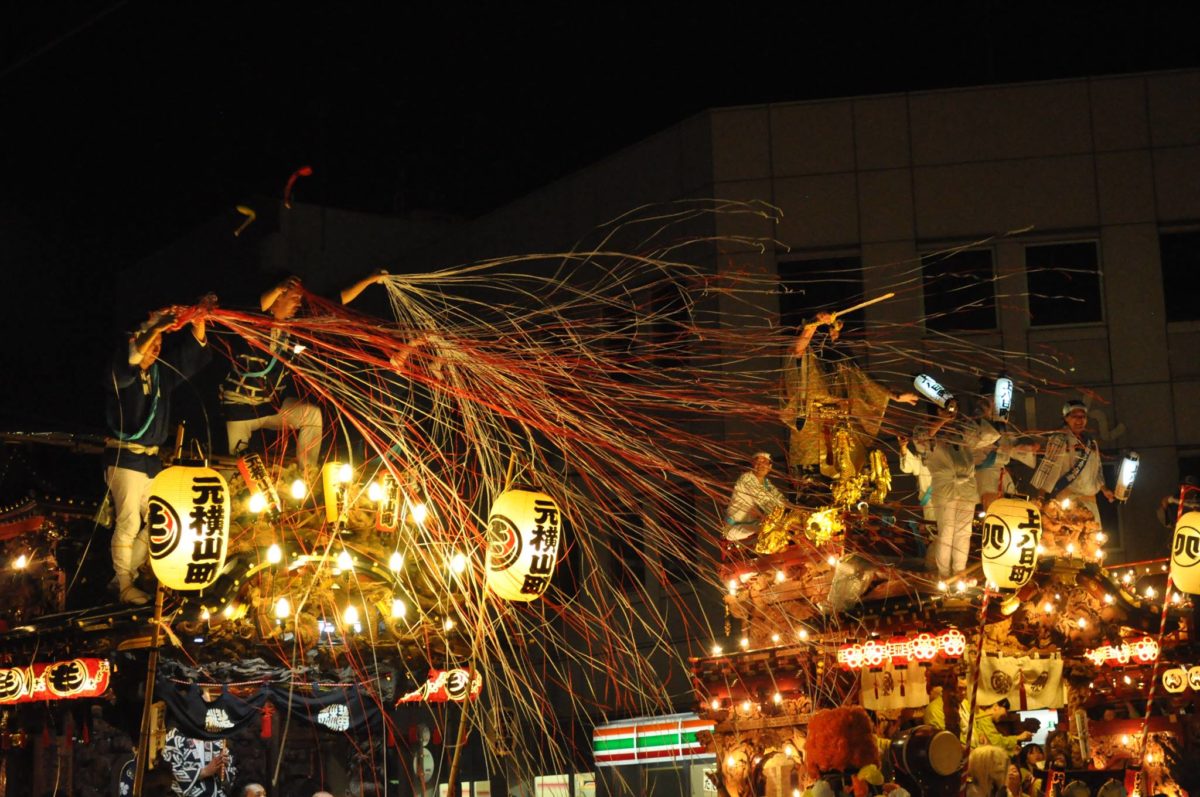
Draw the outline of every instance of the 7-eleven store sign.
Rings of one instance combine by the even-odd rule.
[[[597,727],[593,734],[594,759],[597,766],[610,766],[630,764],[700,759],[715,760],[715,755],[707,750],[696,738],[700,731],[712,731],[715,724],[690,713],[657,717],[638,718]]]

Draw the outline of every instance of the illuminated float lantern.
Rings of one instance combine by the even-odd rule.
[[[274,481],[270,478],[261,456],[256,453],[250,453],[238,458],[238,469],[252,494],[251,502],[261,501],[260,508],[253,511],[264,511],[270,519],[277,520],[281,512],[281,502]]]
[[[1187,671],[1187,680],[1190,688],[1196,691],[1200,691],[1200,665],[1191,667]]]
[[[1008,421],[1011,410],[1014,388],[1012,379],[1004,375],[996,379],[993,395],[993,406],[996,419],[1003,422]]]
[[[1159,646],[1157,641],[1153,638],[1149,636],[1145,636],[1132,644],[1131,648],[1133,656],[1140,662],[1144,663],[1148,663],[1156,661],[1159,655]]]
[[[940,645],[937,639],[931,634],[927,632],[922,632],[915,637],[911,642],[910,648],[912,652],[912,657],[923,666],[928,666],[936,657],[940,649]]]
[[[948,658],[956,659],[962,657],[966,649],[966,639],[962,632],[956,629],[949,629],[938,637],[943,654]]]
[[[398,482],[392,474],[388,473],[382,477],[376,519],[376,530],[382,532],[395,532],[398,528],[401,510],[403,504]]]
[[[561,540],[561,511],[554,499],[544,493],[526,489],[511,489],[499,494],[491,508],[488,524],[488,549],[486,557],[487,586],[499,597],[506,600],[525,602],[537,599],[546,591],[555,568]]]
[[[1188,594],[1200,594],[1200,512],[1193,511],[1183,515],[1177,522],[1173,540],[1170,567],[1170,575],[1175,587]]]
[[[895,668],[905,668],[914,657],[912,652],[913,640],[903,637],[896,637],[891,639],[888,645],[892,663]]]
[[[1188,682],[1187,671],[1182,668],[1172,668],[1163,672],[1162,677],[1162,683],[1165,690],[1169,693],[1173,694],[1183,692],[1188,686]]]
[[[148,503],[147,525],[149,537],[149,558],[156,577],[163,586],[177,590],[201,590],[213,584],[224,567],[228,548],[230,509],[230,496],[227,482],[219,472],[210,468],[178,465],[165,469],[151,482]]]
[[[862,645],[863,664],[872,670],[878,670],[882,669],[884,664],[889,658],[889,646],[870,639]]]
[[[838,659],[839,663],[843,669],[849,671],[856,670],[862,667],[864,660],[864,655],[863,646],[859,644],[847,644],[838,649]]]
[[[983,522],[983,537],[981,551],[984,575],[987,581],[1002,589],[1017,589],[1028,583],[1037,565],[1037,547],[1040,540],[1042,527],[1040,512],[1036,505],[1026,500],[1017,498],[998,498],[990,504]]]
[[[957,412],[957,399],[950,392],[934,379],[926,374],[918,374],[913,381],[914,388],[924,397],[938,406],[950,412]]]
[[[322,466],[322,478],[326,511],[326,520],[330,523],[334,523],[344,516],[347,508],[349,485],[353,477],[353,469],[349,464],[337,462],[329,462]]]
[[[1116,485],[1114,489],[1114,499],[1125,502],[1129,496],[1138,471],[1140,456],[1135,452],[1130,452],[1125,457],[1120,468]]]

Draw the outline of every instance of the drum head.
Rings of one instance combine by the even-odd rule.
[[[947,776],[957,772],[962,762],[962,746],[958,738],[953,734],[944,730],[939,730],[929,742],[928,756],[931,769],[938,775]]]

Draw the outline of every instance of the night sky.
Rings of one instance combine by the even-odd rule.
[[[209,2],[197,4],[129,0],[115,3],[8,3],[0,12],[0,158],[0,262],[4,263],[4,389],[0,405],[0,429],[97,429],[101,419],[99,375],[119,324],[112,311],[114,273],[252,195],[279,196],[289,173],[308,163],[316,172],[296,189],[299,200],[386,213],[431,209],[466,216],[481,213],[708,107],[1194,66],[1200,62],[1193,21],[1185,3],[931,3],[886,5],[793,3],[782,9],[722,3],[719,14],[680,4],[670,9],[574,4],[540,6],[378,3],[369,12],[338,2],[314,12],[294,3]]]

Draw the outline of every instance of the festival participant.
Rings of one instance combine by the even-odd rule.
[[[968,759],[967,772],[969,779],[965,792],[968,797],[1019,797],[1019,784],[1014,781],[1008,754],[1003,748],[991,745],[982,745],[972,750]],[[1013,790],[1014,785],[1018,788]]]
[[[266,792],[265,787],[257,783],[248,783],[241,789],[240,797],[266,797]]]
[[[176,728],[171,728],[167,733],[162,756],[174,775],[173,792],[178,797],[230,797],[236,772],[232,757],[223,741],[216,741],[197,739],[186,736]]]
[[[956,417],[955,413],[939,407],[937,420],[924,434],[933,442],[926,463],[931,475],[932,499],[938,526],[935,558],[939,577],[944,580],[963,575],[967,567],[972,521],[979,496],[975,475],[975,451],[993,443],[1000,435],[985,419],[963,419],[947,426]]]
[[[1105,485],[1098,443],[1087,431],[1088,417],[1086,406],[1080,400],[1068,400],[1062,407],[1065,430],[1053,434],[1049,439],[1045,452],[1031,483],[1043,502],[1048,495],[1055,500],[1069,499],[1088,508],[1098,523],[1100,516],[1095,494],[1102,493],[1111,502],[1114,496],[1111,490]]]
[[[976,450],[976,481],[982,506],[985,511],[995,499],[1015,493],[1015,485],[1007,466],[1010,461],[1015,460],[1032,468],[1036,466],[1036,445],[1018,443],[1018,436],[1009,431],[1006,423],[996,417],[992,395],[988,393],[980,397],[978,416],[996,428],[1000,436],[992,446]]]
[[[163,469],[159,449],[169,436],[172,392],[209,362],[206,334],[205,312],[215,304],[216,297],[209,295],[201,302],[200,309],[190,320],[191,334],[182,337],[164,352],[162,336],[176,326],[176,313],[154,313],[129,340],[122,343],[116,352],[107,377],[106,420],[109,432],[104,457],[107,484],[112,498],[115,520],[111,551],[119,598],[124,603],[146,604],[150,596],[135,586],[137,569],[146,561],[148,549],[147,533],[141,525],[147,508],[151,480]]]
[[[856,470],[861,470],[866,461],[866,449],[875,440],[890,400],[915,406],[918,398],[914,393],[895,394],[872,380],[846,357],[826,346],[819,347],[820,353],[813,351],[811,344],[819,328],[828,327],[828,344],[837,341],[841,326],[834,313],[820,312],[813,321],[806,324],[793,346],[785,368],[786,402],[780,417],[791,430],[789,444],[788,463],[794,474],[817,469],[830,478],[840,475],[829,456],[829,434],[842,416],[850,423],[852,434],[851,459]]]
[[[761,531],[763,521],[775,510],[785,505],[786,501],[781,492],[770,483],[768,476],[772,467],[771,455],[766,452],[758,452],[753,456],[751,469],[743,473],[736,482],[726,512],[725,539],[732,541],[743,541],[755,536]]]
[[[1032,738],[1032,732],[1024,731],[1015,735],[1004,735],[997,729],[996,722],[1003,720],[1010,708],[1010,704],[1007,698],[1003,698],[995,703],[977,709],[972,732],[971,747],[990,745],[1003,749],[1007,755],[1016,754],[1021,743]],[[965,739],[968,719],[963,715],[961,736]],[[964,700],[959,714],[969,714],[968,702]]]
[[[897,438],[899,453],[899,465],[902,472],[916,477],[918,486],[918,499],[925,521],[936,522],[936,515],[932,502],[932,477],[925,460],[929,453],[929,441],[923,438],[911,439],[900,434]]]
[[[1032,743],[1021,747],[1018,755],[1017,762],[1021,776],[1022,792],[1033,797],[1040,795],[1045,772],[1044,768],[1045,752],[1041,745]]]
[[[308,481],[315,472],[323,426],[322,416],[318,407],[288,395],[288,369],[284,362],[296,353],[296,343],[278,323],[272,327],[267,349],[247,348],[235,354],[232,366],[220,389],[220,399],[225,416],[229,453],[236,456],[247,448],[252,434],[261,429],[276,430],[297,429],[297,459]],[[276,322],[288,322],[296,313],[305,294],[298,278],[289,277],[262,295],[260,306]]]

